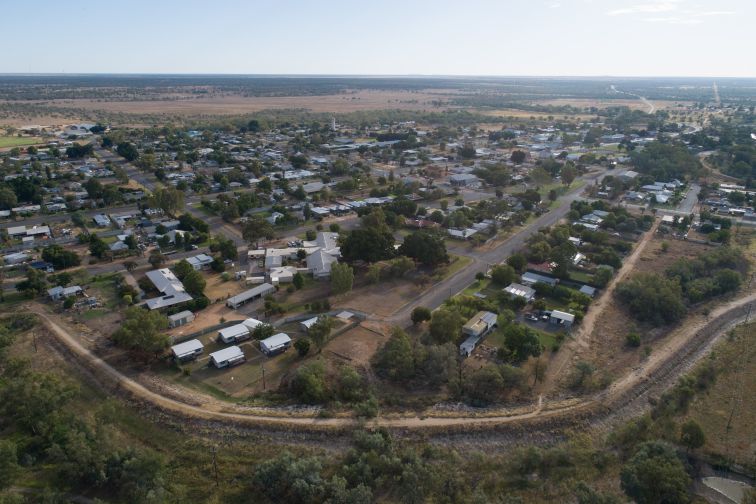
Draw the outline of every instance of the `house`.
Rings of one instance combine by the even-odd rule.
[[[583,285],[579,290],[579,292],[584,294],[592,298],[595,296],[596,290],[595,288],[587,285]]]
[[[312,274],[315,279],[321,279],[330,278],[332,264],[338,261],[338,258],[322,249],[318,249],[317,251],[307,256],[306,260],[308,272]]]
[[[150,299],[145,302],[145,304],[149,310],[157,310],[189,301],[193,299],[185,290],[183,285],[179,279],[167,268],[153,270],[146,273],[147,278],[152,282],[155,288],[163,295],[159,297]]]
[[[523,299],[528,303],[534,300],[536,292],[533,288],[516,283],[512,283],[502,290],[507,293],[513,298],[519,298]]]
[[[268,356],[272,356],[285,351],[291,346],[291,339],[286,333],[279,333],[261,341],[260,342],[260,350]]]
[[[195,318],[194,313],[188,310],[185,310],[178,313],[168,316],[169,328],[173,328],[185,325],[191,323]]]
[[[71,286],[67,287],[57,286],[47,290],[48,295],[52,301],[57,301],[63,299],[83,293],[83,289],[79,286]]]
[[[199,254],[199,255],[192,257],[186,259],[188,263],[192,266],[194,270],[198,270],[198,271],[210,266],[214,259],[210,256],[206,254]]]
[[[220,330],[218,333],[218,339],[224,343],[235,343],[249,339],[251,336],[249,327],[242,323],[240,323]]]
[[[111,221],[109,217],[103,214],[97,214],[93,216],[93,220],[98,227],[108,227],[111,225]]]
[[[4,256],[3,259],[4,263],[8,265],[14,265],[23,263],[29,260],[31,257],[30,255],[24,252],[15,252],[17,253],[12,253]]]
[[[465,324],[462,329],[463,334],[470,336],[476,336],[481,337],[493,330],[497,325],[497,315],[494,313],[486,311],[480,311]]]
[[[558,279],[553,278],[542,275],[528,271],[522,275],[521,279],[522,283],[527,286],[531,286],[537,283],[544,283],[548,285],[553,287],[558,283]]]
[[[200,355],[202,354],[204,346],[198,339],[194,339],[172,346],[171,349],[174,358],[180,362],[184,362],[196,359]]]
[[[449,176],[449,181],[452,186],[459,187],[468,187],[473,186],[479,184],[479,180],[478,177],[472,174],[457,174]]]
[[[321,182],[311,182],[303,185],[302,188],[307,195],[319,192],[326,186]]]
[[[554,325],[560,325],[568,329],[573,325],[575,317],[573,314],[568,313],[557,310],[552,310],[550,315],[549,322]]]
[[[236,309],[240,306],[250,301],[263,297],[276,291],[275,287],[268,283],[264,283],[253,288],[236,295],[228,299],[226,303],[227,306],[232,309]]]
[[[237,365],[246,361],[243,351],[237,346],[231,346],[210,354],[210,361],[216,368],[220,369]]]
[[[639,175],[639,173],[632,170],[628,170],[621,173],[617,177],[624,183],[630,183],[636,180],[636,179]]]
[[[32,226],[30,229],[25,226],[16,226],[7,228],[8,236],[12,238],[17,237],[45,237],[50,235],[50,228],[47,226]]]

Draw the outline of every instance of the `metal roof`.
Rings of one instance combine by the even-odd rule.
[[[173,346],[171,349],[175,356],[180,358],[185,355],[193,354],[198,350],[202,350],[204,347],[202,343],[197,339],[193,339]]]
[[[226,348],[219,350],[210,354],[210,358],[215,362],[220,363],[244,357],[243,351],[237,346],[231,346]]]
[[[291,338],[287,334],[283,333],[278,333],[260,342],[261,346],[270,351],[275,350],[291,342]]]

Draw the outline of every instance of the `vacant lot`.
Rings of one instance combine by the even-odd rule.
[[[324,353],[331,355],[354,366],[359,366],[368,367],[371,359],[375,353],[388,339],[388,331],[386,328],[370,326],[370,329],[359,325],[334,337],[324,348]]]
[[[737,328],[715,348],[712,356],[715,367],[718,371],[716,382],[705,394],[698,396],[694,403],[690,408],[688,417],[693,419],[702,426],[706,435],[706,443],[703,450],[729,456],[742,465],[752,463],[756,454],[756,443],[754,439],[754,427],[756,423],[756,396],[751,389],[756,381],[756,323],[751,323]]]
[[[613,376],[620,376],[639,363],[644,357],[643,348],[631,348],[626,345],[626,335],[634,331],[641,333],[643,344],[653,348],[662,343],[662,339],[669,331],[670,327],[661,327],[652,329],[642,328],[614,298],[597,318],[587,346],[578,348],[574,361],[583,360],[593,363],[596,368],[604,370]],[[675,261],[681,258],[691,258],[710,250],[711,247],[686,241],[669,239],[665,240],[656,234],[645,248],[630,276],[642,272],[652,272],[661,273]],[[661,250],[663,242],[668,243],[668,249],[666,253]],[[569,375],[572,367],[564,369],[563,375]]]

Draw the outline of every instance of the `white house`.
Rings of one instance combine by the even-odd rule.
[[[144,302],[148,309],[152,310],[164,308],[192,300],[192,296],[186,292],[182,283],[167,267],[162,269],[153,270],[146,273],[147,278],[152,282],[155,288],[163,295],[159,297],[150,299]]]
[[[291,345],[291,339],[286,333],[279,333],[261,341],[260,342],[260,348],[262,352],[269,356],[271,356],[286,351]]]
[[[206,254],[199,254],[199,255],[192,257],[186,259],[189,264],[196,270],[198,271],[210,266],[214,259],[210,256]]]
[[[512,283],[503,290],[513,298],[519,298],[523,299],[527,302],[531,302],[535,297],[536,292],[533,288],[516,283]]]
[[[210,358],[211,363],[218,369],[229,367],[243,363],[246,360],[243,351],[237,346],[231,346],[221,350],[211,353]]]
[[[51,300],[56,301],[69,297],[78,295],[82,293],[83,289],[79,286],[71,286],[67,287],[58,286],[48,289],[47,293]]]
[[[194,359],[201,354],[202,354],[204,346],[198,339],[193,339],[173,346],[172,345],[171,350],[175,358],[179,361],[186,361]]]
[[[242,323],[222,329],[218,332],[218,339],[224,343],[235,343],[249,339],[251,336],[249,327]]]

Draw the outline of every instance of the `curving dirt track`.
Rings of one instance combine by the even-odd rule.
[[[348,417],[320,418],[312,416],[295,416],[287,412],[278,412],[278,415],[230,410],[234,406],[214,402],[191,404],[157,393],[122,373],[95,355],[80,342],[78,337],[56,322],[37,305],[30,310],[39,316],[42,322],[78,363],[92,373],[100,384],[111,387],[125,397],[169,416],[191,421],[202,421],[236,427],[263,430],[292,430],[313,432],[334,431],[347,431],[361,426],[389,428],[398,432],[448,436],[457,433],[466,435],[472,432],[508,433],[531,439],[540,435],[555,436],[567,429],[578,427],[604,427],[639,413],[647,407],[648,396],[661,391],[673,384],[678,377],[708,352],[718,337],[749,316],[751,305],[756,299],[756,293],[752,292],[716,307],[707,318],[679,328],[687,337],[670,339],[667,347],[653,355],[642,367],[613,384],[609,389],[591,398],[550,404],[540,399],[530,411],[495,414],[488,416],[420,417],[416,416],[382,416],[366,421]]]

